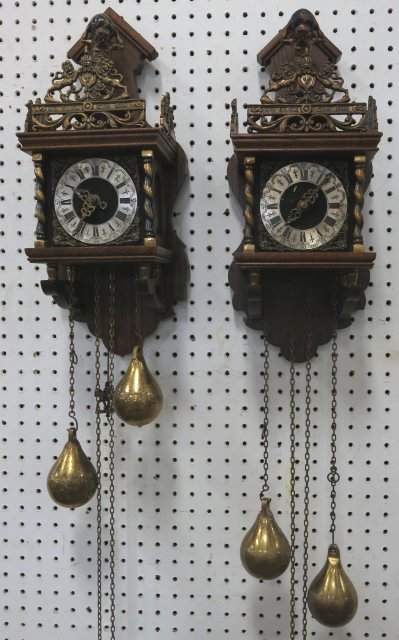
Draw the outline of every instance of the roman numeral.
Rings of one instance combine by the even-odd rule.
[[[124,186],[125,186],[126,182],[124,181],[119,184],[115,186],[116,190],[118,190]]]
[[[71,222],[75,217],[75,213],[72,211],[71,211],[64,214],[64,217],[67,222]]]
[[[80,168],[76,169],[75,170],[75,171],[79,178],[82,180],[86,177],[85,176],[83,172]]]
[[[282,235],[283,235],[284,238],[288,240],[290,237],[292,233],[292,228],[290,227],[286,227]]]
[[[278,207],[278,203],[268,203],[267,208],[270,209],[277,209]]]
[[[108,227],[114,232],[115,231],[114,226],[113,228],[110,222],[108,222]]]
[[[308,168],[301,168],[300,172],[301,174],[301,178],[303,181],[307,181],[308,179]]]
[[[270,219],[270,222],[274,228],[280,221],[281,223],[281,217],[278,215]]]
[[[327,190],[325,190],[325,194],[329,194],[336,190],[336,188],[334,185]]]
[[[99,176],[99,165],[97,163],[93,163],[92,166],[92,170],[93,176]]]
[[[118,211],[116,215],[116,219],[117,218],[123,221],[124,223],[127,218],[127,214],[119,210]]]
[[[119,200],[120,204],[129,204],[130,202],[130,197],[121,197]]]
[[[114,170],[114,168],[110,168],[112,169],[110,170],[106,179],[109,180],[111,175],[112,175],[112,174]]]
[[[315,183],[316,185],[321,187],[323,184],[328,182],[329,180],[329,175],[325,175],[324,173],[321,173]]]
[[[72,199],[67,199],[65,200],[61,200],[61,205],[70,205],[72,201],[70,200]]]
[[[324,222],[331,227],[334,227],[336,223],[336,219],[330,216],[326,216],[324,219]]]
[[[300,242],[302,243],[306,243],[306,237],[305,232],[301,231],[300,232]]]
[[[329,208],[334,209],[339,209],[341,205],[339,204],[341,203],[337,203],[331,202],[329,204]]]
[[[281,192],[283,191],[279,190],[273,186],[269,188],[272,189],[270,190],[277,192],[279,194],[283,193]]]
[[[286,180],[288,184],[292,184],[293,182],[292,178],[288,173],[284,173],[283,176]]]
[[[99,231],[97,226],[93,225],[92,228],[93,234],[93,238],[99,238]]]

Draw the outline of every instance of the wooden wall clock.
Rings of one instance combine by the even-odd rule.
[[[239,133],[236,100],[232,103],[231,137],[235,151],[229,165],[228,176],[232,191],[242,206],[245,222],[244,235],[230,271],[230,281],[234,291],[234,309],[245,311],[247,324],[258,329],[263,326],[263,309],[267,305],[269,318],[269,342],[280,347],[289,359],[287,301],[293,281],[295,314],[295,361],[305,361],[305,326],[302,321],[306,296],[303,282],[312,280],[315,307],[312,319],[312,352],[331,339],[333,328],[331,295],[334,280],[338,278],[338,327],[348,327],[354,310],[364,307],[364,294],[375,255],[365,250],[362,232],[364,191],[371,177],[371,163],[381,135],[378,131],[375,101],[370,97],[368,104],[352,102],[335,66],[341,52],[324,36],[310,11],[297,11],[288,24],[258,55],[258,62],[269,69],[272,77],[258,104],[247,106],[247,132]]]
[[[187,158],[175,138],[173,109],[167,92],[161,99],[159,125],[154,127],[147,122],[145,100],[139,95],[135,76],[145,60],[153,60],[159,54],[144,38],[110,8],[93,17],[79,41],[73,46],[42,101],[29,102],[25,130],[18,135],[22,150],[32,155],[34,167],[37,228],[34,247],[25,250],[30,262],[47,265],[47,279],[42,282],[43,291],[69,310],[69,388],[68,439],[60,455],[51,467],[47,483],[50,495],[58,505],[71,508],[82,506],[97,494],[97,570],[98,638],[107,624],[111,638],[116,638],[115,571],[115,413],[127,424],[141,426],[154,421],[162,408],[162,392],[148,369],[142,351],[144,337],[152,333],[161,319],[171,316],[174,302],[185,298],[187,265],[184,247],[175,234],[171,222],[172,210],[176,196],[187,174]],[[75,403],[75,371],[78,364],[75,347],[75,324],[77,320],[86,322],[94,337],[95,409],[94,423],[96,448],[95,467],[85,454],[77,438],[79,408]],[[133,358],[118,385],[114,379],[114,355],[130,353]],[[108,579],[107,598],[109,623],[103,621],[104,600],[102,573],[105,547]],[[106,359],[100,347],[101,340],[107,348]]]
[[[158,55],[153,46],[110,8],[93,18],[82,37],[71,49],[61,71],[57,72],[43,102],[39,99],[28,104],[25,131],[18,135],[22,150],[32,155],[36,179],[35,197],[37,225],[35,247],[25,250],[31,263],[47,263],[48,279],[42,283],[43,290],[52,295],[61,306],[67,306],[67,265],[74,265],[76,273],[75,318],[86,322],[94,333],[94,268],[113,264],[116,276],[115,308],[117,328],[114,343],[114,353],[127,354],[137,341],[134,323],[135,291],[139,289],[143,304],[143,335],[150,334],[162,318],[171,315],[173,302],[185,296],[186,261],[182,245],[171,226],[171,217],[174,201],[187,173],[186,156],[175,138],[173,110],[168,93],[162,97],[159,126],[153,127],[146,120],[146,102],[138,93],[136,75],[145,60],[152,60]],[[108,314],[106,301],[101,310],[101,337],[107,343],[105,326]],[[102,277],[108,270],[100,269]]]
[[[364,307],[366,287],[376,254],[366,251],[362,233],[364,192],[372,174],[371,162],[376,152],[381,135],[378,131],[375,100],[370,97],[367,104],[352,101],[336,66],[340,52],[321,30],[314,16],[304,8],[294,13],[287,25],[258,53],[258,62],[270,70],[271,79],[258,104],[247,106],[246,132],[239,133],[236,100],[232,104],[231,132],[234,154],[229,163],[228,176],[231,189],[243,208],[244,234],[229,271],[234,309],[245,312],[247,326],[264,331],[264,395],[262,428],[263,468],[259,515],[241,544],[241,561],[249,573],[259,579],[275,579],[290,567],[290,638],[307,637],[308,609],[317,622],[330,627],[346,625],[355,616],[358,601],[355,588],[344,570],[336,540],[336,486],[339,480],[337,453],[338,416],[338,354],[337,329],[351,324],[353,312]],[[330,485],[330,543],[325,564],[311,582],[308,578],[311,547],[309,542],[310,520],[309,500],[311,488],[310,455],[312,440],[312,359],[319,346],[330,341],[331,345],[330,366],[331,404],[324,408],[330,425],[330,465],[327,478]],[[285,395],[289,411],[290,475],[290,533],[289,541],[276,522],[270,508],[269,485],[269,384],[271,373],[269,344],[277,346],[289,361],[289,389]],[[297,392],[296,363],[305,362],[304,419],[297,413],[296,398]],[[303,504],[299,506],[298,475],[304,492]],[[299,443],[305,453],[304,460],[298,460]],[[301,563],[301,581],[296,572]],[[297,611],[300,599],[302,615]],[[298,520],[299,512],[303,517],[301,525]]]

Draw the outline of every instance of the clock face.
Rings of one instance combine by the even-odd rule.
[[[345,189],[339,178],[329,168],[313,162],[304,161],[290,164],[279,169],[267,180],[260,199],[260,212],[263,223],[269,235],[275,240],[284,246],[295,250],[312,250],[323,246],[335,238],[341,229],[346,219],[347,213],[347,199]]]
[[[54,208],[56,216],[61,226],[68,235],[81,242],[92,245],[104,244],[115,241],[127,231],[133,222],[137,208],[137,194],[135,185],[131,177],[124,168],[109,159],[97,158],[88,158],[72,164],[63,174],[56,185],[54,197]]]

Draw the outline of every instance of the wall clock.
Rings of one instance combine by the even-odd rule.
[[[321,31],[314,15],[303,8],[293,14],[287,25],[258,55],[258,62],[270,70],[271,79],[258,104],[247,106],[247,132],[239,133],[237,103],[232,103],[231,132],[234,154],[229,163],[228,176],[231,189],[242,207],[245,232],[230,269],[234,308],[245,313],[247,326],[263,330],[264,339],[264,391],[262,435],[264,473],[260,495],[261,509],[255,523],[247,532],[241,547],[241,559],[248,572],[260,579],[274,579],[290,567],[290,638],[299,634],[297,566],[302,555],[302,635],[307,636],[307,609],[319,623],[330,627],[346,625],[355,615],[357,606],[356,590],[344,570],[336,537],[336,485],[339,480],[337,453],[338,417],[338,353],[337,330],[351,324],[354,311],[364,308],[364,294],[376,254],[365,250],[362,230],[364,193],[371,176],[371,165],[381,135],[378,131],[375,100],[369,97],[368,104],[352,101],[336,66],[341,53]],[[310,548],[309,541],[310,452],[312,432],[311,404],[312,360],[319,346],[331,341],[330,370],[331,403],[326,409],[330,426],[330,542],[325,565],[311,582],[308,578]],[[290,387],[287,394],[290,412],[289,438],[290,450],[290,535],[286,537],[275,520],[270,505],[268,471],[269,408],[270,344],[278,347],[289,362]],[[296,409],[296,365],[305,362],[305,408],[303,424],[299,424]],[[303,477],[303,545],[298,543],[298,520],[299,498],[297,487],[298,463]],[[305,459],[297,462],[297,433],[303,434]]]
[[[86,504],[97,492],[98,637],[101,637],[103,607],[101,603],[104,499],[102,488],[105,477],[108,487],[108,559],[110,570],[109,612],[111,637],[115,638],[115,522],[114,411],[126,423],[139,426],[152,422],[162,409],[162,393],[143,357],[143,338],[152,333],[160,321],[172,314],[173,302],[185,298],[187,263],[183,246],[174,232],[171,221],[173,203],[187,173],[186,156],[175,138],[173,109],[167,92],[161,99],[159,126],[153,127],[147,123],[146,102],[138,93],[136,75],[145,60],[153,60],[158,55],[153,46],[110,8],[93,17],[79,41],[71,49],[42,101],[29,102],[25,130],[18,135],[22,150],[32,155],[35,176],[36,228],[34,247],[25,250],[30,262],[47,265],[47,279],[41,283],[44,292],[53,296],[56,303],[69,309],[69,423],[67,443],[48,474],[49,493],[58,505],[73,508]],[[75,373],[78,365],[75,348],[75,321],[84,321],[95,338],[96,466],[87,457],[77,439],[78,410],[75,404]],[[118,385],[114,379],[114,355],[130,353],[133,358]],[[104,379],[101,340],[107,348]],[[104,438],[110,447],[105,456],[102,449]],[[104,471],[104,458],[109,463]]]

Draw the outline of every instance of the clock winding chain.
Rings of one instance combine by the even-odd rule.
[[[305,439],[304,448],[305,452],[304,457],[304,504],[303,527],[303,556],[302,603],[302,639],[306,640],[307,634],[308,607],[307,605],[309,545],[309,518],[310,474],[310,457],[311,435],[311,395],[312,367],[311,363],[312,343],[312,306],[313,302],[312,297],[311,287],[308,285],[306,302],[307,310],[306,349],[306,372],[305,379],[306,383],[305,390]]]
[[[98,640],[102,640],[102,486],[101,482],[102,478],[102,454],[101,425],[102,421],[101,414],[101,377],[100,370],[101,366],[100,355],[100,328],[99,324],[100,318],[100,280],[98,268],[95,272],[95,313],[94,317],[95,323],[95,378],[96,382],[95,386],[96,408],[95,414],[96,430],[96,458],[97,480],[97,501],[96,506],[97,534],[97,636]]]
[[[290,336],[290,361],[289,374],[290,396],[290,468],[290,640],[294,640],[296,636],[296,585],[297,581],[296,576],[296,422],[295,418],[296,412],[296,407],[295,396],[296,392],[295,381],[295,350],[294,327],[294,306],[293,302],[294,292],[293,284],[291,283],[289,296],[291,301],[290,308],[289,326]]]

